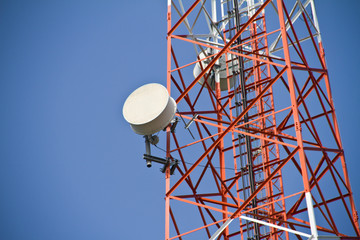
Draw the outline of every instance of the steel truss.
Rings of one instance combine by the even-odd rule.
[[[290,1],[272,0],[198,0],[192,1],[168,0],[167,71],[167,88],[178,105],[177,117],[183,120],[186,130],[179,123],[175,131],[169,126],[166,132],[167,137],[166,150],[167,157],[180,162],[174,175],[170,177],[170,169],[166,169],[166,219],[165,239],[285,239],[320,238],[324,235],[341,237],[360,236],[358,220],[348,175],[333,102],[320,32],[313,0],[294,0]],[[195,75],[193,68],[201,69]]]

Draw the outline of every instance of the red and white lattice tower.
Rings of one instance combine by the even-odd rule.
[[[169,125],[166,131],[166,158],[178,162],[174,175],[170,175],[177,165],[169,165],[166,170],[166,220],[165,239],[242,239],[360,239],[358,219],[348,175],[332,97],[320,31],[313,0],[168,0],[167,27],[167,89],[177,104],[176,118],[180,121],[175,129]]]

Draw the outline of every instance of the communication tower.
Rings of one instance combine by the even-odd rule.
[[[167,21],[167,91],[156,85],[154,94],[149,86],[145,85],[131,94],[124,106],[124,115],[136,133],[145,135],[146,151],[144,157],[149,167],[153,161],[162,165],[166,183],[165,204],[165,239],[222,239],[226,240],[235,239],[360,239],[358,218],[348,175],[333,102],[320,31],[313,0],[168,0]],[[151,147],[157,151],[160,145],[164,146],[165,153],[151,153]],[[137,99],[135,92],[148,94]]]

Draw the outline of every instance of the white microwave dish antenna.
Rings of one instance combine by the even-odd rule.
[[[163,85],[156,83],[149,83],[138,88],[129,95],[124,104],[123,109],[123,115],[125,119],[130,125],[134,132],[141,135],[151,135],[165,128],[173,119],[177,108],[175,100],[169,95],[167,89]]]

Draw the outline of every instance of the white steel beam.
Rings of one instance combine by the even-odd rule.
[[[309,219],[310,224],[311,232],[313,238],[312,239],[316,240],[318,239],[318,235],[316,226],[316,222],[315,217],[313,205],[311,193],[310,192],[306,192],[305,194],[307,207]]]
[[[317,234],[317,232],[315,236],[313,235],[312,235],[298,231],[284,227],[273,224],[260,220],[252,218],[245,216],[240,216],[240,218],[245,220],[254,222],[267,226],[285,231],[291,233],[305,237],[306,237],[309,239],[318,239]],[[215,240],[223,231],[233,220],[234,219],[229,218],[211,237],[209,240]]]
[[[215,240],[223,231],[233,220],[234,219],[229,218],[217,231],[213,234],[209,240]]]

